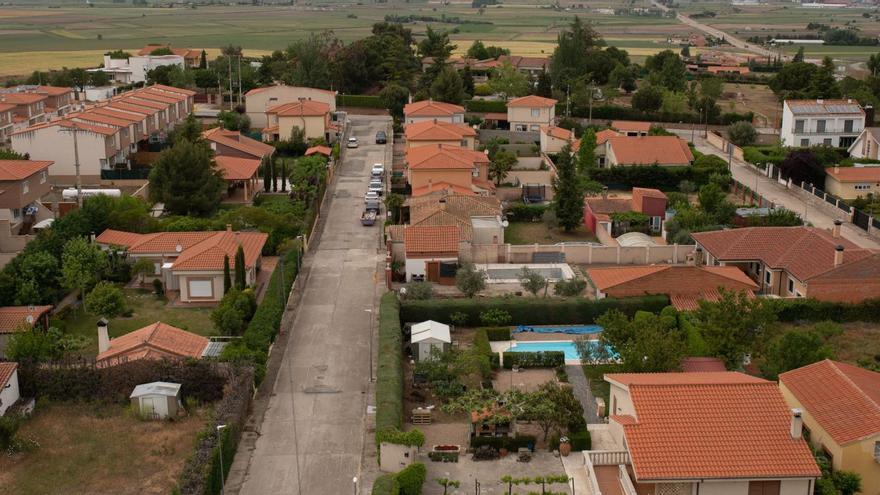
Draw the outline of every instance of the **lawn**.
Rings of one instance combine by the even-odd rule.
[[[840,335],[832,337],[829,342],[833,349],[835,359],[853,364],[864,363],[872,363],[880,365],[880,324],[867,322],[851,322],[841,324],[845,331]],[[785,329],[811,328],[811,324],[801,326],[793,325],[785,325]]]
[[[164,299],[160,300],[146,290],[125,290],[126,300],[133,313],[131,317],[119,317],[110,319],[108,329],[111,339],[160,321],[200,335],[208,336],[217,334],[213,324],[210,320],[211,308],[184,308],[167,306]],[[71,312],[62,320],[52,320],[50,324],[64,329],[66,334],[82,336],[88,340],[87,346],[80,351],[83,355],[93,356],[97,355],[97,331],[96,322],[99,317],[84,312],[80,309]]]
[[[535,244],[553,244],[561,242],[598,242],[594,234],[586,230],[583,225],[580,226],[573,231],[569,233],[564,232],[561,228],[549,225],[545,222],[511,222],[505,230],[505,238],[506,242],[516,245]]]
[[[620,371],[621,365],[615,364],[602,364],[600,365],[583,365],[582,367],[589,384],[593,396],[597,398],[601,397],[605,401],[606,407],[606,415],[608,415],[610,408],[610,384],[603,379],[604,374],[618,372]]]
[[[11,456],[0,455],[0,492],[21,495],[36,495],[81,493],[100,494],[169,494],[175,486],[177,478],[186,460],[191,453],[199,430],[203,427],[207,412],[201,411],[173,422],[137,420],[123,405],[108,405],[40,402],[35,415],[24,423],[19,431],[20,437],[35,440],[39,446],[36,450]]]

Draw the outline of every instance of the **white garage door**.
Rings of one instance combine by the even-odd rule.
[[[189,280],[189,297],[212,297],[212,281],[208,280]]]

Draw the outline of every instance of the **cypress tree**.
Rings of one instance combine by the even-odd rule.
[[[555,192],[554,207],[558,223],[566,232],[570,232],[583,222],[583,208],[584,202],[582,181],[578,173],[576,163],[572,156],[570,145],[566,145],[558,155],[556,163],[558,174],[553,183]]]
[[[240,290],[244,290],[246,286],[246,276],[245,257],[243,249],[240,244],[235,256],[235,279],[236,289]]]
[[[272,191],[277,193],[278,189],[277,174],[276,164],[277,160],[273,158],[271,162]]]
[[[282,161],[281,168],[281,192],[286,192],[287,170],[287,163],[286,161]]]
[[[270,158],[263,158],[263,184],[265,192],[270,192],[271,173]]]
[[[224,255],[224,294],[228,292],[232,285],[231,279],[230,268],[230,262],[228,255]]]

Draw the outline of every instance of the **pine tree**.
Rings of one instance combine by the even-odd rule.
[[[149,174],[150,188],[150,200],[163,203],[167,212],[176,215],[209,216],[219,207],[222,192],[225,188],[225,183],[219,171],[215,168],[211,149],[202,141],[192,142],[186,139],[179,139],[172,147],[162,151]]]
[[[224,255],[224,294],[228,292],[232,285],[231,279],[230,268],[230,261],[228,255]]]
[[[237,290],[244,290],[246,287],[246,276],[245,257],[243,249],[240,244],[235,256],[235,263],[234,267],[235,273],[235,285]]]
[[[552,96],[552,85],[550,76],[547,72],[546,69],[542,69],[541,73],[539,73],[537,80],[537,84],[535,94],[542,97],[551,98]]]
[[[832,59],[826,56],[823,60],[822,66],[817,69],[810,80],[809,95],[812,98],[823,98],[827,99],[840,97],[840,90],[834,77],[835,67]]]
[[[208,65],[207,60],[207,55],[205,50],[202,50],[200,57],[199,68],[202,69],[207,69]]]
[[[582,181],[577,172],[575,160],[573,159],[570,145],[566,145],[557,156],[557,176],[553,183],[555,193],[554,208],[558,224],[567,232],[574,230],[583,220],[583,206],[584,202]]]
[[[796,63],[800,62],[804,62],[804,47],[800,47],[794,56],[792,60],[792,62]]]

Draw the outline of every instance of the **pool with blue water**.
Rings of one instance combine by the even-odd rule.
[[[565,354],[565,361],[580,360],[574,341],[533,341],[531,342],[518,342],[507,351],[510,352],[537,352],[560,351]],[[589,341],[595,345],[597,341]]]

